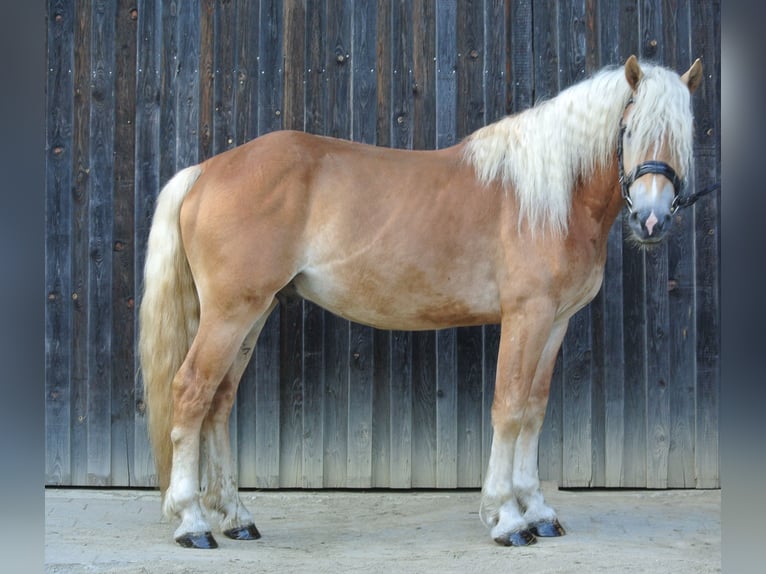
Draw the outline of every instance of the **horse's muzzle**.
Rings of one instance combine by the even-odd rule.
[[[634,210],[628,214],[628,224],[632,232],[635,239],[641,243],[650,244],[660,242],[666,235],[671,225],[671,213],[668,211],[649,208]]]

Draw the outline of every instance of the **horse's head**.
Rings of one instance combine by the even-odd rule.
[[[691,161],[692,143],[692,119],[690,95],[698,86],[702,78],[702,67],[699,59],[681,76],[659,67],[648,66],[643,70],[634,55],[625,63],[625,75],[632,91],[621,120],[618,153],[620,182],[628,213],[627,221],[635,239],[641,244],[659,243],[669,229],[672,215],[678,207]]]

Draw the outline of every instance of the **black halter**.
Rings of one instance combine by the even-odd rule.
[[[621,118],[617,151],[618,157],[618,173],[622,196],[628,210],[631,214],[633,205],[629,192],[630,186],[640,177],[646,174],[654,174],[661,175],[667,178],[673,186],[675,195],[671,207],[671,214],[676,212],[679,207],[688,207],[697,201],[700,197],[720,188],[720,184],[713,185],[686,197],[681,198],[681,193],[686,186],[686,180],[679,177],[675,170],[666,162],[654,160],[650,160],[640,163],[628,174],[624,174],[623,151],[623,140],[626,129],[623,119]],[[629,98],[625,109],[633,103],[633,98]]]

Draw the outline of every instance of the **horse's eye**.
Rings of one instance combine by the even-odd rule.
[[[629,139],[631,138],[632,132],[633,131],[629,130],[626,133],[626,138]]]

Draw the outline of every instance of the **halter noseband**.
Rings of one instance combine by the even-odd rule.
[[[639,177],[650,173],[665,176],[673,186],[675,195],[671,207],[671,214],[675,213],[679,207],[687,207],[693,204],[701,197],[707,194],[720,189],[720,183],[713,184],[686,197],[681,197],[681,191],[686,187],[686,181],[678,176],[675,170],[665,162],[654,160],[648,160],[638,165],[626,176],[624,172],[623,153],[623,140],[626,127],[621,117],[617,152],[618,156],[618,172],[622,196],[629,213],[633,212],[633,205],[629,192],[629,188]],[[632,96],[625,105],[626,110],[634,101]]]
[[[675,212],[679,207],[689,205],[695,201],[697,197],[689,203],[680,199],[680,194],[685,186],[685,180],[679,177],[674,169],[666,162],[655,160],[650,160],[640,163],[628,174],[624,174],[623,149],[623,139],[627,127],[621,117],[617,152],[618,160],[619,179],[623,199],[629,212],[633,212],[633,205],[629,191],[630,186],[640,177],[647,174],[655,174],[664,176],[670,181],[674,189],[674,199],[671,206],[671,214]],[[626,110],[634,101],[632,96],[625,105]]]

